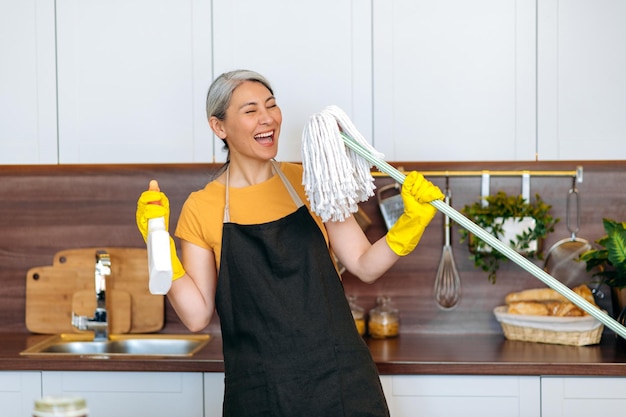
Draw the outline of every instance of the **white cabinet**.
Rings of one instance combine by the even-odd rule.
[[[593,415],[610,415],[626,407],[626,378],[614,377],[504,376],[443,375],[380,375],[382,386],[393,417],[445,417],[459,415],[471,417],[538,417],[585,417]],[[90,410],[90,417],[113,417],[131,415],[207,417],[221,417],[224,391],[224,372],[128,372],[0,371],[0,402],[4,415],[30,417],[35,401],[45,395],[60,395],[79,396],[86,399]]]
[[[534,160],[536,149],[535,133],[536,127],[536,2],[532,0],[374,0],[373,21],[374,30],[373,47],[373,106],[375,147],[385,154],[387,160],[410,161]]]
[[[382,376],[383,385],[386,389],[387,399],[392,417],[417,417],[421,416],[434,417],[464,416],[473,417],[503,417],[536,417],[540,415],[541,402],[540,391],[540,376],[476,376],[464,375],[460,376],[426,375],[419,376],[405,375],[395,375],[393,376]]]
[[[626,378],[608,377],[542,377],[541,391],[542,401],[541,417],[582,417],[606,415],[620,415],[626,408]]]
[[[203,417],[203,373],[167,372],[69,372],[43,371],[42,376],[43,395],[66,395],[79,396],[86,399],[91,417],[145,416],[158,417],[184,416],[189,417]]]
[[[272,84],[278,102],[283,112],[283,123],[280,139],[278,159],[289,161],[301,161],[301,131],[311,115],[332,104],[339,106],[347,113],[366,138],[371,138],[372,126],[372,74],[371,45],[372,41],[371,6],[369,2],[344,0],[322,0],[302,2],[290,2],[278,0],[255,1],[251,0],[213,0],[214,28],[214,70],[216,75],[226,71],[241,68],[254,70],[266,76]],[[224,159],[225,153],[215,152],[218,158]]]
[[[624,51],[626,2],[611,0],[578,0],[574,1],[539,0],[538,7],[538,157],[543,160],[593,160],[626,159],[626,119],[624,115],[626,107],[626,55]]]
[[[224,373],[215,372],[213,373],[204,373],[204,417],[222,417],[222,410],[224,391]]]
[[[57,163],[56,88],[54,6],[54,1],[18,0],[3,0],[0,4],[0,60],[0,164],[16,164]]]
[[[626,2],[611,0],[439,0],[375,0],[371,1],[329,0],[302,2],[235,0],[56,0],[5,0],[0,3],[0,54],[3,60],[0,69],[0,164],[149,163],[222,162],[226,155],[208,127],[204,107],[207,88],[216,74],[239,68],[254,69],[272,81],[284,118],[278,159],[301,161],[301,132],[310,115],[333,103],[344,109],[367,139],[391,161],[562,160],[592,160],[625,159],[626,58],[621,41],[626,38]]]
[[[35,401],[41,397],[41,373],[36,371],[22,372],[18,372],[0,371],[0,403],[3,416],[26,417],[31,417]]]
[[[205,117],[204,105],[207,88],[212,78],[211,65],[211,0],[138,0],[134,1],[74,0],[57,0],[56,4],[59,138],[59,163],[141,163],[212,162],[213,139]]]

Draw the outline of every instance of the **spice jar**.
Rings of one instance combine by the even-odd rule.
[[[356,295],[349,295],[348,300],[352,315],[359,335],[364,336],[366,329],[365,311],[363,308],[356,304]]]
[[[88,417],[88,411],[85,399],[78,397],[62,397],[46,396],[38,400],[35,401],[35,406],[33,412],[33,417]]]
[[[390,297],[386,296],[379,296],[377,299],[377,306],[369,311],[369,321],[368,325],[369,333],[372,338],[379,339],[394,337],[398,335],[399,331],[399,314],[398,310],[392,307]]]

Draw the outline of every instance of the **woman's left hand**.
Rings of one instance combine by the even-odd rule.
[[[404,212],[393,226],[389,230],[386,236],[386,239],[389,246],[397,255],[404,256],[410,253],[416,247],[420,240],[426,227],[436,214],[437,209],[429,203],[435,200],[443,200],[444,196],[440,189],[429,181],[420,173],[413,171],[406,177],[402,187],[401,193],[404,205]]]

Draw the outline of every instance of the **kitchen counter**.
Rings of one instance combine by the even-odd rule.
[[[567,375],[590,376],[626,376],[626,342],[609,333],[603,335],[601,343],[593,346],[577,347],[513,341],[509,341],[499,334],[438,335],[424,334],[402,334],[397,338],[385,340],[366,339],[375,361],[381,374],[404,374],[483,375]],[[209,372],[224,372],[220,335],[212,336],[207,345],[192,357],[176,358],[99,358],[20,356],[19,352],[47,337],[21,333],[1,333],[0,338],[0,370],[118,371]]]

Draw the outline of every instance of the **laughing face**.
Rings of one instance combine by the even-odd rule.
[[[216,135],[227,142],[231,157],[238,157],[267,160],[275,157],[277,153],[278,140],[282,119],[282,114],[274,96],[262,83],[251,81],[245,81],[234,90],[224,120],[220,120],[214,117],[210,119],[210,123]]]

